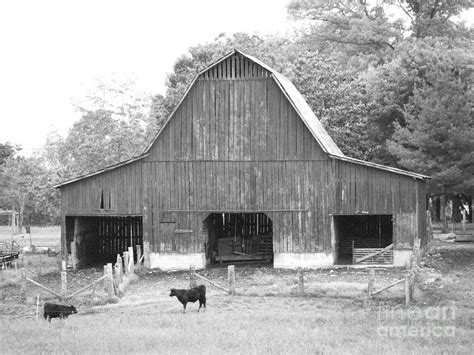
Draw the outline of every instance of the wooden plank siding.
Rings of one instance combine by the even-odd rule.
[[[121,167],[101,173],[62,187],[61,194],[61,206],[63,215],[87,216],[104,215],[141,215],[143,203],[142,194],[142,163],[138,161]],[[101,208],[101,199],[103,196],[103,208]]]
[[[176,253],[204,252],[207,228],[202,222],[212,213],[264,213],[273,221],[273,249],[275,253],[299,253],[334,252],[334,242],[331,232],[332,216],[348,214],[391,214],[394,219],[394,248],[411,246],[415,237],[426,240],[424,228],[425,208],[425,182],[402,174],[335,158],[338,149],[324,130],[326,147],[316,139],[319,122],[305,123],[298,108],[276,79],[277,74],[236,52],[200,74],[144,156],[138,160],[61,187],[63,215],[141,215],[143,219],[143,241],[149,241],[151,252]],[[100,209],[102,192],[106,208]]]
[[[394,215],[394,243],[396,248],[412,248],[414,239],[421,238],[422,245],[426,244],[425,215],[426,211],[425,190],[425,183],[408,176],[348,162],[335,160],[336,177],[335,181],[336,191],[335,198],[336,204],[334,214],[338,215],[365,214],[371,215],[386,214]]]
[[[159,209],[149,205],[147,209],[153,212],[153,233],[158,236],[161,230],[166,235],[165,225],[160,226],[159,215],[165,211],[175,211],[177,230],[193,230],[192,235],[197,235],[202,222],[209,213],[232,211],[265,212],[274,222],[274,252],[305,252],[329,250],[330,246],[328,227],[330,223],[328,212],[331,208],[323,208],[313,211],[313,203],[333,200],[326,176],[323,172],[330,166],[330,160],[320,147],[271,76],[265,69],[246,60],[231,58],[198,79],[161,133],[143,162],[152,174],[145,174],[145,186],[154,185],[153,193],[160,201]],[[186,248],[176,247],[175,251],[192,252],[202,251],[204,244],[199,236],[194,244]],[[160,236],[151,245],[152,251],[161,252]]]

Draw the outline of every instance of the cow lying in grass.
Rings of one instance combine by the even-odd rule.
[[[176,289],[172,288],[169,296],[171,297],[176,296],[178,300],[182,303],[184,308],[183,312],[184,314],[186,310],[186,306],[189,301],[193,303],[199,300],[199,306],[198,313],[202,306],[206,307],[206,288],[203,284],[188,290],[182,289]]]
[[[43,316],[46,321],[46,319],[50,322],[52,317],[53,318],[58,318],[62,319],[66,318],[71,314],[76,314],[77,312],[76,308],[74,306],[70,305],[71,306],[62,305],[51,303],[45,303],[44,306],[44,312]]]

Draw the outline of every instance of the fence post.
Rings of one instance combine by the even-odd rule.
[[[134,274],[134,254],[133,247],[129,247],[128,249],[129,259],[129,272],[130,274]]]
[[[410,275],[408,273],[405,277],[405,292],[406,306],[408,307],[410,303],[411,295]]]
[[[144,263],[144,267],[148,269],[149,269],[151,265],[150,262],[150,249],[149,242],[143,242]]]
[[[369,272],[369,278],[367,291],[369,300],[371,297],[372,299],[372,294],[374,290],[375,276],[375,271],[374,269],[370,269]]]
[[[141,247],[140,245],[136,245],[136,247],[137,253],[136,251],[137,256],[136,265],[137,269],[141,269],[141,262],[140,262],[142,254]]]
[[[123,253],[124,269],[124,274],[128,276],[129,272],[129,258],[128,251],[124,251]]]
[[[304,278],[303,271],[301,267],[298,267],[297,272],[298,270],[298,283],[299,295],[304,295]]]
[[[35,316],[36,321],[38,321],[39,313],[39,294],[37,295],[36,308],[36,318]]]
[[[26,270],[25,268],[21,268],[21,285],[20,292],[21,300],[24,302],[26,302]]]
[[[233,265],[229,265],[228,268],[228,276],[229,288],[229,292],[231,295],[235,295],[235,266]]]
[[[66,300],[67,296],[67,273],[64,269],[62,272],[61,270],[61,293],[63,303]]]
[[[114,293],[114,289],[112,271],[112,264],[110,263],[106,264],[108,265],[104,265],[104,275],[107,276],[104,280],[104,285],[110,299],[112,297]]]
[[[191,288],[196,287],[195,271],[195,267],[194,265],[190,265],[189,272],[190,289]]]
[[[118,275],[118,280],[119,284],[123,282],[123,264],[121,256],[118,253],[117,257],[117,261],[116,266],[117,264],[117,269],[116,271]]]
[[[76,238],[74,238],[74,240],[70,243],[71,251],[71,257],[73,270],[76,270],[77,268],[78,261],[77,254],[76,242]]]

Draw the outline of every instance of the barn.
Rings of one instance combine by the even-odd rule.
[[[57,186],[61,193],[62,250],[64,259],[75,248],[80,265],[111,261],[128,246],[144,246],[149,250],[145,262],[148,267],[164,269],[185,269],[192,265],[201,268],[218,263],[258,260],[273,263],[274,268],[315,268],[364,262],[404,266],[409,261],[414,245],[426,245],[426,176],[351,158],[344,155],[327,133],[302,96],[290,81],[256,58],[234,50],[198,74],[175,109],[153,141],[140,156],[93,173],[63,182]]]

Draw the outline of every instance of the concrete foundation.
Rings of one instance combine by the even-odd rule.
[[[150,268],[157,268],[164,271],[185,270],[189,270],[190,265],[194,265],[196,269],[202,269],[206,267],[206,262],[205,253],[192,253],[188,254],[172,253],[150,253]]]
[[[330,267],[334,265],[334,257],[332,253],[274,253],[274,268],[295,269],[299,267],[311,269],[319,268]]]
[[[410,265],[412,253],[413,251],[410,249],[400,250],[394,249],[393,252],[393,266],[400,267],[409,267]]]

